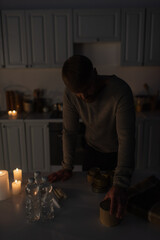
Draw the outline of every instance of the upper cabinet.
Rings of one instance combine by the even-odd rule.
[[[145,28],[144,30],[145,20],[145,9],[135,9],[129,8],[131,9],[123,9],[122,12],[122,28],[121,55],[121,59],[122,65],[142,65],[143,61],[144,40],[144,34]]]
[[[18,11],[12,10],[2,11],[2,20],[4,41],[5,63],[6,67],[31,67],[35,68],[52,67],[61,67],[64,61],[73,54],[72,45],[72,15],[71,10],[64,10],[28,10],[24,11],[22,10]]]
[[[2,22],[3,30],[4,46],[5,66],[8,67],[26,67],[27,63],[27,54],[26,39],[26,35],[25,18],[24,11],[2,11]]]
[[[50,55],[49,36],[49,31],[48,26],[47,15],[46,11],[36,10],[30,10],[32,11],[27,11],[25,12],[26,16],[27,36],[27,40],[28,46],[27,45],[28,53],[28,66],[31,67],[49,67],[51,62],[50,61]]]
[[[145,65],[159,65],[160,67],[160,9],[147,9],[146,18],[146,25],[145,50],[145,62],[144,60]]]
[[[120,9],[75,9],[74,11],[73,9],[74,19],[74,42],[79,43],[86,42],[107,41],[120,41],[120,23],[121,25],[120,16]]]
[[[3,68],[4,66],[4,54],[3,49],[2,36],[2,30],[1,21],[1,17],[0,19],[0,68]]]
[[[160,66],[160,30],[159,32],[160,26],[160,9],[134,9],[130,8],[122,10],[122,26],[121,57],[121,61],[122,65],[134,65],[132,66],[141,65],[145,65]]]
[[[66,10],[68,9],[62,10],[50,10],[48,14],[49,18],[50,39],[50,44],[51,60],[52,66],[55,67],[62,66],[65,60],[70,57],[73,53],[73,48],[72,29],[72,14],[71,10]]]

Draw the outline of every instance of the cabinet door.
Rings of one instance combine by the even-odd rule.
[[[4,158],[3,144],[2,133],[2,124],[0,124],[0,167],[1,171],[3,169],[5,169]]]
[[[4,45],[5,65],[7,67],[25,67],[27,64],[27,58],[26,39],[26,35],[25,20],[24,11],[19,11],[9,10],[7,11],[2,11],[2,21],[3,31]]]
[[[145,46],[145,65],[159,65],[160,67],[160,8],[156,9],[147,9],[146,22],[146,36],[145,41],[146,39]]]
[[[23,121],[19,120],[14,121],[14,120],[3,122],[2,125],[2,138],[3,144],[4,162],[4,166],[7,170],[11,171],[16,168],[20,168],[24,171],[27,171],[26,152],[24,124]]]
[[[28,165],[29,171],[37,171],[35,170],[44,171],[49,171],[50,169],[50,158],[49,137],[49,133],[48,122],[38,121],[39,120],[34,120],[32,121],[26,121],[25,126],[26,124],[26,131],[27,149]]]
[[[144,159],[145,167],[148,168],[156,170],[160,170],[160,119],[156,119],[152,120],[147,120],[145,121],[144,130]]]
[[[109,41],[119,41],[120,39],[120,9],[80,9],[76,9],[73,11],[74,17],[74,42],[78,43],[85,42]]]
[[[66,59],[70,57],[73,53],[73,49],[72,30],[72,14],[71,10],[53,10],[49,11],[49,17],[50,37],[50,48],[52,60],[52,66],[55,67],[61,67]]]
[[[136,122],[136,133],[135,140],[136,138],[135,153],[135,168],[138,169],[143,169],[145,165],[145,163],[143,161],[143,157],[144,141],[144,120],[142,119],[137,119]]]
[[[122,65],[142,65],[143,61],[144,41],[144,30],[145,10],[143,9],[136,9],[133,8],[129,9],[123,9],[122,14],[122,22],[121,51],[121,61]]]
[[[49,38],[49,32],[47,19],[47,15],[46,11],[33,10],[31,11],[25,11],[26,15],[27,31],[28,52],[29,56],[28,61],[29,67],[49,67],[50,65],[50,57]]]
[[[2,32],[1,21],[1,17],[0,20],[0,68],[4,67],[4,54],[3,50],[2,37]]]

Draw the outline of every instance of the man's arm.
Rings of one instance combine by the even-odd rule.
[[[121,218],[124,216],[125,210],[127,203],[127,189],[130,185],[132,173],[134,169],[134,164],[135,160],[134,156],[135,150],[135,113],[133,96],[131,91],[129,87],[126,87],[123,95],[119,99],[117,104],[116,119],[116,127],[118,138],[118,162],[116,167],[113,181],[113,185],[106,195],[104,199],[111,198],[110,214],[115,214],[117,218]]]
[[[63,102],[63,154],[62,169],[61,169],[57,172],[53,173],[48,176],[49,181],[51,182],[59,180],[65,180],[69,179],[72,175],[72,171],[74,164],[75,152],[76,144],[77,134],[79,127],[79,116],[74,105],[73,100],[70,95],[69,91],[66,89],[64,93]]]

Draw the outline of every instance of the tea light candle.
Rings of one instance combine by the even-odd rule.
[[[14,110],[13,109],[12,114],[13,117],[17,116],[17,112],[18,111]]]
[[[10,109],[8,112],[9,117],[10,116],[12,116],[12,111]]]
[[[22,181],[22,170],[17,168],[13,170],[14,180],[18,180]]]
[[[13,183],[12,181],[12,194],[15,195],[19,194],[21,191],[21,181],[17,180],[16,179]]]
[[[4,200],[8,198],[9,196],[9,182],[8,171],[4,170],[0,170],[0,200]]]

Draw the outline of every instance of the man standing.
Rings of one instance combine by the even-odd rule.
[[[74,162],[76,138],[79,126],[79,119],[80,117],[85,125],[85,136],[87,157],[83,165],[83,169],[87,170],[92,167],[100,167],[100,170],[115,169],[113,181],[113,185],[106,194],[105,199],[111,198],[110,213],[115,215],[119,218],[123,217],[127,201],[127,188],[129,187],[134,166],[135,134],[135,114],[133,96],[130,87],[121,79],[114,75],[111,76],[99,75],[93,66],[91,61],[87,57],[80,55],[75,55],[66,60],[62,69],[62,77],[66,87],[64,94],[63,105],[63,156],[62,169],[55,173],[50,174],[48,178],[52,182],[56,180],[65,180],[71,177]]]

